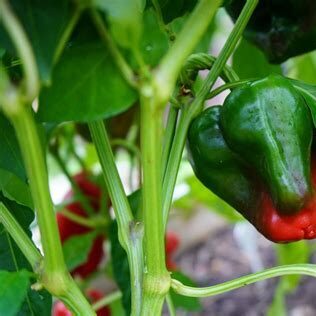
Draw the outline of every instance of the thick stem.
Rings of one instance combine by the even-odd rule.
[[[25,107],[24,105],[20,105],[19,109],[16,114],[11,115],[10,118],[13,123],[17,136],[22,153],[27,174],[29,178],[29,183],[34,204],[37,214],[37,219],[41,234],[41,239],[44,255],[44,269],[45,273],[53,273],[66,271],[66,267],[64,262],[63,255],[54,209],[49,190],[48,179],[44,158],[44,154],[37,132],[34,120],[29,108]]]
[[[43,258],[42,256],[32,241],[27,235],[3,203],[0,203],[0,221],[11,236],[28,261],[32,267],[33,271],[38,272],[38,269]]]
[[[10,36],[22,61],[22,66],[24,71],[25,81],[24,79],[25,87],[25,93],[26,101],[31,102],[37,97],[39,89],[39,80],[35,58],[30,44],[24,31],[22,26],[12,11],[9,4],[7,0],[0,0],[0,20],[3,24]]]
[[[155,103],[157,99],[153,87],[150,83],[145,83],[142,88],[140,101],[141,107],[141,139],[142,159],[143,175],[142,198],[142,207],[145,235],[144,249],[146,254],[145,261],[145,271],[144,278],[142,315],[160,315],[165,295],[167,294],[170,284],[170,277],[166,269],[165,262],[165,257],[164,234],[162,218],[162,201],[161,197],[162,175],[162,130],[163,126],[162,121],[162,107]]]
[[[13,105],[14,111],[12,111],[12,104],[5,104],[5,111],[8,115],[14,126],[21,150],[29,181],[32,196],[36,212],[44,255],[43,260],[43,268],[41,266],[40,281],[47,290],[54,295],[62,299],[77,315],[83,315],[92,316],[96,314],[67,271],[63,255],[54,209],[49,190],[48,179],[44,158],[44,154],[37,132],[35,123],[30,109],[23,104],[17,103]]]
[[[177,293],[185,296],[196,297],[207,297],[216,295],[230,291],[253,283],[267,279],[285,275],[306,275],[316,277],[316,266],[312,264],[294,264],[292,265],[288,265],[280,266],[269,269],[256,273],[245,276],[213,286],[202,288],[197,288],[183,285],[179,280],[172,279],[172,286],[173,290]]]
[[[139,315],[142,301],[142,282],[143,262],[142,241],[143,233],[141,224],[134,221],[126,195],[117,169],[115,163],[113,154],[110,143],[103,121],[102,120],[89,123],[90,132],[98,154],[105,181],[114,209],[118,225],[118,235],[120,243],[127,253],[130,269],[132,297],[132,315]]]
[[[185,61],[189,55],[191,53],[202,37],[215,14],[215,13],[222,2],[222,0],[200,0],[196,7],[188,19],[173,45],[171,47],[163,58],[156,72],[155,77],[156,85],[160,92],[159,97],[163,104],[168,101],[176,83],[180,71]]]

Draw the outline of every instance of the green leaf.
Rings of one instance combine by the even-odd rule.
[[[107,14],[107,17],[110,24],[110,29],[113,36],[119,45],[125,48],[133,49],[137,48],[141,36],[142,30],[142,13],[143,5],[142,1],[138,0],[118,0],[114,1],[100,0],[94,0],[94,4],[100,9],[104,10]]]
[[[144,12],[143,20],[144,26],[143,34],[140,43],[140,50],[143,56],[145,62],[153,67],[157,65],[161,59],[168,50],[169,46],[167,34],[161,30],[160,26],[159,26],[156,14],[153,9],[149,9]],[[207,52],[209,48],[215,28],[216,23],[215,20],[217,19],[213,19],[212,22],[205,33],[200,42],[195,49],[193,53],[200,52]],[[175,35],[177,35],[181,30],[188,18],[188,15],[181,17],[176,19],[169,25]]]
[[[192,297],[187,297],[180,295],[176,293],[171,289],[170,291],[170,295],[172,300],[175,307],[176,308],[181,308],[187,311],[201,311],[202,307],[202,306],[198,298]],[[182,272],[177,271],[172,273],[172,278],[175,279],[188,286],[196,286],[196,284],[187,276],[182,273]]]
[[[144,28],[141,40],[140,41],[140,50],[143,56],[145,63],[152,66],[156,66],[160,60],[163,55],[165,54],[169,47],[167,34],[160,29],[155,12],[152,10],[146,10],[143,17]]]
[[[47,122],[78,121],[85,122],[108,117],[114,116],[130,107],[137,98],[136,91],[131,88],[123,78],[113,59],[104,45],[98,42],[91,43],[83,43],[71,46],[65,53],[56,67],[53,76],[53,83],[51,87],[42,89],[40,96],[38,119]]]
[[[233,55],[232,62],[232,67],[236,72],[239,75],[240,79],[246,79],[251,78],[264,77],[272,73],[277,73],[281,74],[282,70],[280,65],[275,65],[269,64],[266,58],[262,52],[258,48],[251,44],[246,40],[242,39],[239,45],[235,51]],[[251,60],[249,59],[251,55]]]
[[[292,78],[294,79],[301,80],[308,83],[312,84],[316,84],[316,75],[315,77],[316,69],[316,51],[293,58],[289,59],[286,63],[287,72],[287,76]]]
[[[72,13],[72,9],[71,2],[66,0],[47,0],[43,1],[37,0],[30,0],[26,1],[16,0],[9,1],[22,25],[25,30],[33,48],[40,74],[41,79],[46,83],[50,82],[51,73],[53,66],[54,54],[63,33],[66,28]],[[0,28],[0,43],[13,54],[16,52],[7,34],[1,25]]]
[[[0,191],[2,191],[3,195],[8,198],[8,199],[13,200],[20,204],[21,204],[30,208],[33,208],[33,203],[29,187],[25,182],[12,173],[2,169],[0,169]]]
[[[52,302],[52,298],[49,292],[45,291],[47,290],[36,291],[29,288],[28,290],[27,299],[23,304],[20,309],[19,314],[18,312],[17,316],[30,316],[28,315],[37,316],[51,316]]]
[[[0,270],[6,270],[10,272],[15,272],[24,269],[31,271],[31,267],[26,259],[18,247],[3,226],[0,223]],[[30,288],[29,287],[27,297],[24,301],[17,315],[22,316],[27,316],[31,315],[36,316],[50,316],[51,311],[52,297],[47,291],[35,291]],[[34,219],[34,214],[32,210],[13,201],[11,201],[5,197],[0,192],[0,201],[6,206],[30,238],[31,238],[31,232],[29,228]]]
[[[1,149],[0,154],[0,168],[11,172],[17,176],[22,180],[26,182],[27,177],[23,163],[22,156],[19,147],[17,139],[15,135],[15,132],[13,127],[7,119],[0,113],[0,131],[1,129],[0,146]]]
[[[78,235],[75,235],[66,240],[63,245],[63,251],[65,260],[67,267],[70,271],[79,266],[83,263],[87,261],[89,253],[92,247],[92,245],[96,237],[96,232],[90,232],[90,233]]]
[[[26,296],[29,285],[30,279],[30,273],[26,271],[23,270],[16,272],[0,271],[0,285],[1,283],[0,292],[0,315],[15,316],[18,312]]]
[[[163,18],[163,19],[167,24],[169,23],[176,18],[182,16],[188,12],[192,11],[197,2],[197,0],[158,0],[158,2],[160,6]]]
[[[187,210],[187,209],[192,210],[197,203],[203,204],[208,207],[210,211],[213,211],[227,220],[232,223],[237,222],[243,219],[241,215],[225,202],[204,186],[201,183],[195,176],[191,176],[186,179],[186,183],[188,184],[190,188],[189,192],[176,201],[175,202],[175,207],[181,208]]]

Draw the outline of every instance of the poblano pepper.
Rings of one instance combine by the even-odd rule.
[[[221,118],[224,136],[230,148],[244,158],[256,171],[266,184],[279,211],[285,214],[294,213],[303,206],[306,200],[311,195],[310,172],[310,150],[312,139],[312,125],[310,112],[303,98],[285,77],[277,75],[272,75],[261,80],[253,82],[233,91],[225,100]]]
[[[291,57],[299,55],[316,49],[316,0],[260,0],[258,5],[253,14],[248,24],[244,33],[245,38],[252,42],[261,49],[272,63],[280,63]],[[246,1],[244,0],[226,0],[224,4],[227,11],[234,21],[237,19]]]
[[[264,79],[256,81],[233,91],[227,98],[223,106],[212,107],[202,112],[191,124],[188,135],[188,145],[192,166],[196,175],[204,185],[232,206],[254,225],[259,231],[269,239],[276,242],[285,242],[316,237],[316,201],[312,192],[315,187],[315,181],[311,185],[310,151],[312,136],[312,125],[309,111],[302,98],[285,78],[278,76],[270,76]],[[316,173],[315,167],[312,173]]]

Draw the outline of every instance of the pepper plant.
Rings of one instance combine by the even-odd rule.
[[[95,310],[120,297],[127,299],[126,312],[132,315],[161,315],[165,300],[172,316],[175,312],[170,291],[189,297],[206,297],[222,293],[272,277],[294,274],[316,276],[316,267],[311,264],[282,265],[220,284],[202,288],[183,284],[165,263],[165,233],[179,169],[187,138],[193,166],[197,176],[209,189],[234,207],[266,236],[277,243],[315,237],[316,209],[314,202],[315,174],[311,172],[313,127],[315,122],[316,88],[310,84],[275,75],[265,78],[239,78],[234,69],[226,64],[244,35],[258,44],[253,32],[261,32],[252,16],[272,20],[270,16],[261,17],[260,10],[269,1],[259,0],[235,1],[207,0],[194,1],[130,0],[50,0],[44,1],[0,0],[0,110],[1,138],[0,167],[3,172],[0,199],[1,242],[0,279],[2,284],[8,284],[0,298],[0,315],[50,315],[52,296],[63,302],[74,315],[96,315]],[[115,214],[114,236],[120,245],[118,260],[114,261],[118,252],[112,251],[114,267],[128,261],[129,290],[108,295],[100,304],[91,305],[70,273],[65,261],[53,204],[49,189],[46,151],[48,147],[65,173],[71,178],[55,147],[50,142],[51,132],[69,121],[87,124],[98,156],[107,193]],[[136,106],[140,113],[139,130],[141,179],[139,190],[131,196],[126,195],[117,167],[109,130],[103,123]],[[290,26],[303,23],[294,15],[296,2],[292,1],[286,17],[279,17],[289,26],[282,36],[290,37],[290,48],[283,39],[282,45],[269,46],[267,53],[272,61],[278,62],[315,48],[314,24],[304,36]],[[234,19],[234,26],[219,54],[215,57],[208,54],[214,18],[223,4]],[[94,221],[81,214],[66,213],[67,217],[83,225],[107,229],[109,214],[98,212]],[[222,107],[215,107],[203,112],[207,101],[225,90],[233,90]],[[42,252],[34,245],[29,228],[35,216],[39,227]],[[137,145],[129,143],[125,136],[115,144],[124,146],[133,152],[138,152]],[[214,90],[214,85],[218,78],[222,78],[225,84]],[[89,209],[93,203],[84,199],[79,201]],[[271,15],[281,13],[278,0],[274,10]],[[310,1],[305,1],[304,13],[309,12]],[[296,45],[303,45],[307,38],[309,42],[304,48],[295,49]],[[204,77],[198,73],[202,70],[208,71]],[[80,187],[72,180],[80,196]],[[12,180],[17,188],[12,191]]]

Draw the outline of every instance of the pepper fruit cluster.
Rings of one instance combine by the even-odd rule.
[[[191,164],[198,179],[208,188],[238,211],[262,233],[268,239],[275,242],[289,242],[304,239],[311,239],[316,237],[316,162],[311,159],[311,148],[313,136],[313,127],[310,111],[303,97],[294,87],[289,80],[278,75],[272,75],[266,78],[248,83],[232,91],[226,99],[223,106],[216,106],[208,108],[192,121],[188,134],[188,146]]]
[[[73,179],[91,207],[94,212],[99,212],[100,208],[101,195],[102,193],[100,187],[90,179],[88,173],[81,172],[73,177]],[[94,240],[86,262],[74,269],[70,274],[79,276],[83,278],[94,272],[104,256],[103,247],[104,235],[98,235]],[[73,221],[61,213],[57,212],[57,221],[61,242],[63,243],[71,237],[75,235],[79,235],[87,233],[92,229],[79,224]],[[84,217],[88,217],[87,211],[79,200],[66,205],[65,208],[72,213]],[[64,197],[64,202],[74,197],[74,193],[71,189]]]
[[[246,39],[253,43],[261,49],[272,63],[280,63],[291,57],[299,55],[316,49],[316,1],[312,0],[260,0],[245,30],[244,35]],[[237,19],[246,1],[244,0],[226,0],[224,3],[226,10],[234,21]]]

